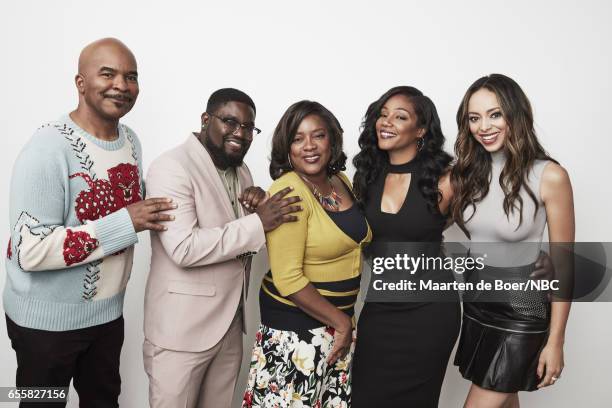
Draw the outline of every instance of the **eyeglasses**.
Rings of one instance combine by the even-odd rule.
[[[241,123],[232,118],[222,117],[207,112],[209,116],[215,117],[216,118],[223,122],[226,127],[233,133],[234,133],[241,128],[245,130],[247,134],[251,136],[260,134],[261,130],[253,125],[254,124],[249,124]]]

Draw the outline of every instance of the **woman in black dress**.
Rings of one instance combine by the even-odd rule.
[[[447,174],[452,157],[443,151],[444,138],[435,106],[431,100],[413,87],[402,86],[391,89],[370,105],[366,113],[359,141],[361,151],[353,160],[357,171],[354,178],[354,190],[373,232],[373,246],[381,242],[421,242],[440,243],[446,222],[445,214],[449,204],[445,190],[450,187]],[[353,408],[378,406],[393,407],[437,407],[441,388],[449,357],[458,335],[460,324],[460,307],[458,302],[418,302],[409,300],[405,302],[365,302],[358,322],[356,347],[353,369]]]

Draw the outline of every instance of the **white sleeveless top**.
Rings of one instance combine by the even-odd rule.
[[[493,266],[523,266],[534,262],[538,259],[543,234],[546,224],[546,214],[544,204],[540,195],[540,187],[542,174],[549,160],[536,160],[528,174],[527,183],[538,201],[539,206],[537,210],[533,201],[523,186],[519,193],[523,201],[523,222],[519,226],[520,214],[518,210],[514,208],[507,216],[503,208],[504,193],[500,184],[499,179],[507,158],[502,150],[492,154],[492,174],[488,193],[483,200],[476,204],[476,209],[469,205],[464,212],[464,219],[468,220],[465,225],[471,236],[471,243],[470,248],[473,254],[481,254],[486,253],[485,264]],[[513,243],[508,245],[479,245],[479,243],[492,243],[490,242]]]

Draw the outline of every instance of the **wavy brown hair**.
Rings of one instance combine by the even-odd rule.
[[[310,115],[315,115],[321,118],[326,125],[329,133],[331,152],[330,161],[327,166],[327,175],[332,176],[346,169],[345,165],[347,157],[343,151],[343,130],[337,118],[329,110],[319,103],[314,101],[302,100],[291,105],[283,115],[275,129],[272,140],[272,148],[271,159],[269,170],[271,178],[275,180],[285,173],[293,170],[289,158],[290,148],[298,129],[303,119]]]
[[[519,193],[522,187],[534,202],[536,213],[539,207],[538,199],[527,183],[527,177],[535,161],[539,159],[556,161],[549,156],[538,141],[534,127],[532,107],[526,95],[514,80],[501,74],[492,74],[480,78],[471,85],[464,96],[457,113],[458,136],[455,145],[456,163],[451,172],[451,182],[454,194],[451,210],[451,217],[469,238],[470,235],[465,227],[464,212],[469,205],[475,210],[475,204],[485,198],[488,193],[491,180],[492,166],[491,156],[470,132],[468,116],[468,107],[470,99],[474,93],[481,89],[487,89],[495,94],[508,127],[504,143],[507,159],[499,178],[499,182],[505,195],[502,208],[508,217],[514,210],[520,211],[519,227],[523,220],[523,201]]]

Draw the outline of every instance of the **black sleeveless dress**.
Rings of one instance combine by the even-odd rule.
[[[366,300],[357,325],[357,339],[352,372],[352,408],[370,408],[375,406],[394,407],[416,407],[420,408],[437,407],[441,388],[451,351],[459,334],[460,324],[460,302],[430,302],[374,303]],[[441,242],[445,221],[444,216],[430,212],[418,186],[419,177],[422,172],[422,165],[417,159],[402,165],[389,165],[369,188],[365,214],[373,233],[372,245],[377,242]],[[397,214],[381,212],[381,201],[387,173],[411,173],[411,181],[405,200]]]

